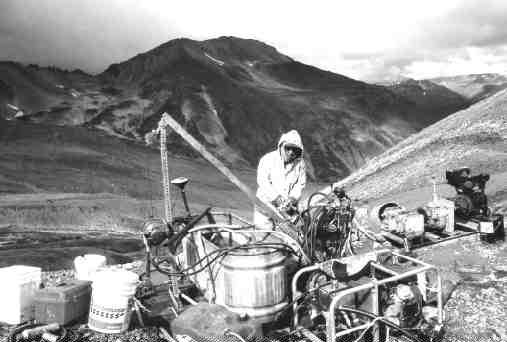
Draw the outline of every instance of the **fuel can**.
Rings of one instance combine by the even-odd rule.
[[[45,324],[54,323],[58,323],[64,325],[70,322],[74,322],[84,318],[87,314],[90,306],[91,290],[91,281],[77,280],[71,280],[56,286],[45,288],[37,291],[34,302],[35,316],[35,320],[39,323]]]

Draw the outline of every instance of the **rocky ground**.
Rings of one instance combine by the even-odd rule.
[[[418,254],[422,259],[439,266],[443,279],[451,281],[457,285],[445,307],[446,328],[449,341],[455,340],[460,341],[506,341],[507,334],[507,245],[503,243],[488,244],[478,240],[476,235],[446,245],[436,246],[422,251]]]

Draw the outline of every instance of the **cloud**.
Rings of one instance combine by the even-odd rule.
[[[449,71],[484,70],[500,72],[505,69],[504,48],[507,43],[507,0],[433,0],[417,1],[395,0],[384,1],[366,0],[345,1],[323,0],[316,2],[294,2],[259,0],[249,2],[217,0],[212,1],[122,0],[82,0],[78,1],[58,0],[45,1],[35,0],[0,0],[0,60],[12,60],[71,68],[80,68],[90,72],[100,72],[110,64],[125,60],[175,38],[184,37],[201,40],[227,35],[257,39],[274,46],[281,52],[301,62],[359,79],[377,79],[408,75],[417,78],[440,75]]]
[[[507,31],[505,28],[505,24],[507,17],[507,2],[500,0],[495,0],[473,1],[468,0],[463,2],[460,6],[450,11],[445,15],[440,17],[432,18],[421,25],[420,40],[425,46],[432,47],[459,48],[466,46],[487,47],[507,43]]]
[[[507,74],[507,44],[493,49],[478,47],[469,47],[461,49],[457,49],[455,54],[449,55],[444,58],[429,60],[415,60],[404,68],[403,72],[406,76],[414,78],[431,78],[437,76],[451,76],[464,74],[495,73]]]
[[[384,51],[374,58],[379,62],[367,73],[359,73],[361,78],[370,79],[395,78],[402,75],[414,78],[424,78],[472,73],[507,73],[507,30],[505,26],[507,19],[507,2],[502,0],[469,1],[461,1],[457,6],[443,13],[421,20],[414,30],[409,32],[405,39],[400,41],[396,48]],[[369,59],[366,55],[358,59]]]
[[[165,22],[155,13],[146,10],[138,11],[133,0],[129,6],[124,6],[128,3],[118,0],[101,1],[97,0],[70,1],[60,0],[43,1],[25,0],[1,0],[0,5],[0,60],[15,60],[28,63],[38,63],[44,65],[55,65],[66,68],[80,68],[93,72],[101,71],[110,63],[122,61],[168,40],[170,35],[176,33],[169,23]]]

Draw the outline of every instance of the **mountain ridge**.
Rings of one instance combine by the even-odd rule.
[[[477,102],[495,94],[497,92],[507,88],[507,76],[505,75],[494,73],[486,73],[484,74],[471,74],[459,75],[448,77],[443,77],[428,79],[431,81],[444,86],[462,95],[473,103]]]
[[[222,37],[204,41],[185,39],[172,40],[123,62],[111,65],[102,73],[96,76],[54,73],[59,77],[47,75],[42,70],[30,70],[32,77],[19,77],[18,83],[29,83],[40,77],[49,81],[39,90],[46,94],[43,101],[25,101],[21,93],[12,104],[24,111],[23,120],[60,125],[82,125],[99,128],[115,135],[140,140],[157,125],[161,113],[168,112],[212,151],[227,163],[253,168],[262,154],[274,149],[280,134],[291,129],[298,129],[308,150],[306,157],[310,178],[328,180],[345,176],[362,165],[369,159],[448,113],[431,113],[413,101],[382,86],[372,85],[301,63],[280,53],[273,47],[259,41],[228,37]],[[170,134],[168,142],[171,150],[196,156],[176,134]],[[10,71],[0,70],[0,80]],[[0,106],[5,109],[8,103],[5,98]]]

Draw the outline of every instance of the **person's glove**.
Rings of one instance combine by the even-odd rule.
[[[271,203],[277,208],[279,208],[283,206],[285,202],[285,200],[282,195],[278,195]]]
[[[291,216],[296,214],[298,209],[298,202],[295,198],[289,197],[286,202],[284,206],[284,210]]]

